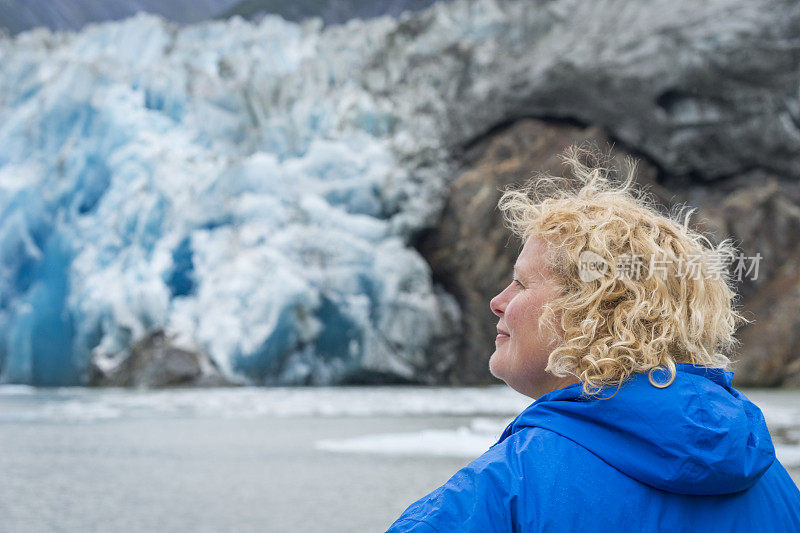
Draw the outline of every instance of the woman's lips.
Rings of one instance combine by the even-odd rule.
[[[505,339],[505,338],[509,338],[509,335],[500,333],[496,336],[496,340]]]

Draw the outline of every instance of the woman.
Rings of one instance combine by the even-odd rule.
[[[564,157],[576,179],[543,176],[519,190],[507,190],[498,203],[511,230],[524,241],[510,284],[489,304],[498,318],[496,348],[488,364],[493,375],[523,394],[537,399],[508,425],[496,444],[437,489],[411,505],[390,527],[389,532],[667,531],[741,531],[800,532],[800,492],[777,458],[761,410],[732,386],[727,353],[736,345],[735,328],[745,320],[734,307],[735,295],[727,265],[736,252],[727,240],[717,246],[688,227],[688,213],[682,224],[657,210],[648,194],[633,189],[634,164],[623,182],[613,182],[606,170],[585,162],[589,151],[572,147]]]

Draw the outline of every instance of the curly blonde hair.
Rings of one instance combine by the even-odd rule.
[[[559,377],[576,376],[586,394],[595,394],[608,385],[620,386],[632,373],[650,372],[651,383],[654,369],[666,368],[674,380],[677,362],[726,369],[732,364],[727,354],[740,343],[733,335],[740,324],[749,322],[735,307],[737,296],[727,265],[738,251],[728,238],[716,246],[706,237],[688,226],[693,209],[678,205],[676,212],[662,211],[649,191],[634,187],[637,161],[629,156],[624,160],[627,171],[621,180],[617,169],[605,167],[611,159],[592,146],[570,146],[560,157],[572,174],[571,179],[540,173],[519,188],[507,187],[498,203],[506,226],[524,242],[533,235],[550,245],[546,259],[550,275],[560,288],[556,297],[544,305],[538,328],[549,327],[560,341],[550,355],[546,370]]]

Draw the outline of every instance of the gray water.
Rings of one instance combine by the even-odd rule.
[[[429,457],[390,457],[316,451],[313,446],[315,438],[358,435],[367,432],[409,430],[452,425],[453,421],[435,417],[380,419],[364,418],[229,420],[198,419],[122,420],[99,422],[86,426],[49,423],[7,424],[0,428],[0,469],[3,473],[0,494],[2,521],[14,531],[350,531],[384,531],[408,504],[440,484],[467,462],[458,459]]]
[[[336,532],[383,531],[412,502],[446,481],[451,475],[490,445],[510,418],[530,402],[506,388],[464,389],[395,388],[294,389],[143,392],[76,389],[42,390],[0,387],[0,518],[3,531],[149,531],[315,531]],[[749,397],[762,405],[769,422],[771,412],[787,466],[797,455],[800,418],[800,392],[751,391]],[[800,478],[800,467],[791,470],[796,483]]]

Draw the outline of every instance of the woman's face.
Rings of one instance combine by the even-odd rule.
[[[534,398],[577,381],[571,377],[559,378],[545,371],[549,356],[557,341],[544,328],[541,336],[538,330],[538,322],[544,304],[557,294],[557,285],[547,273],[544,253],[547,249],[547,242],[533,236],[528,238],[516,262],[513,281],[499,294],[491,300],[490,307],[499,320],[497,327],[499,334],[495,341],[496,349],[489,361],[490,373],[521,393]]]

